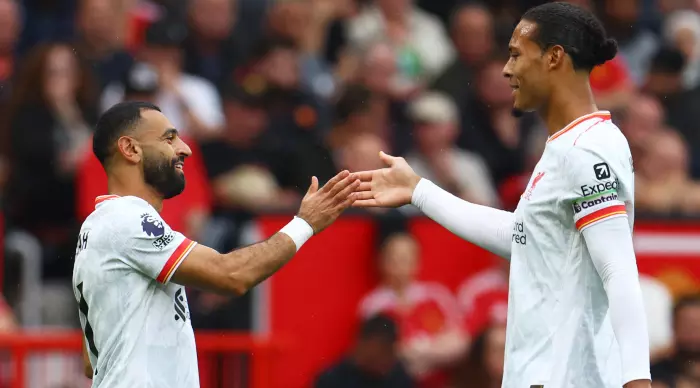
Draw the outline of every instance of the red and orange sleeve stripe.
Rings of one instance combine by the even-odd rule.
[[[189,239],[185,238],[170,256],[163,268],[159,274],[156,280],[161,283],[165,283],[167,279],[169,279],[174,271],[184,259],[196,243]]]
[[[613,205],[596,211],[590,214],[583,217],[576,222],[576,228],[580,230],[594,223],[613,216],[620,215],[627,215],[626,211],[626,207],[623,205]]]

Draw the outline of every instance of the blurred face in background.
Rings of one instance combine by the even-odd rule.
[[[78,21],[82,37],[93,46],[101,46],[100,49],[113,48],[120,40],[121,35],[118,21],[122,20],[117,13],[118,8],[113,0],[81,0]]]
[[[700,305],[689,305],[678,310],[675,318],[674,329],[675,340],[677,351],[680,356],[695,359],[700,359]]]
[[[229,36],[236,22],[236,0],[192,0],[190,8],[190,12],[191,24],[195,31],[203,38],[213,40],[224,40]]]
[[[297,53],[294,49],[286,47],[281,47],[273,49],[259,64],[259,69],[262,74],[269,83],[276,87],[284,90],[288,90],[296,88],[299,82],[299,76],[298,57]]]
[[[641,9],[640,7],[639,0],[617,0],[613,1],[604,1],[604,12],[609,18],[620,23],[633,23],[637,21]],[[628,29],[628,26],[624,27]]]
[[[505,327],[501,326],[496,326],[489,329],[486,335],[486,339],[483,356],[484,357],[483,364],[489,376],[499,381],[502,378],[503,372],[505,345],[506,333]]]
[[[296,42],[300,42],[311,20],[311,5],[309,0],[278,0],[268,14],[268,24],[274,35],[290,39]]]
[[[367,52],[364,61],[364,65],[365,71],[363,72],[365,85],[371,90],[376,93],[387,95],[392,94],[394,87],[394,81],[398,73],[396,54],[392,47],[386,44],[379,43],[372,46]]]
[[[146,45],[141,52],[142,58],[144,61],[156,68],[161,77],[165,77],[165,74],[179,73],[182,66],[182,60],[183,54],[181,49],[175,46],[161,45]],[[162,83],[166,83],[164,79]]]
[[[651,135],[661,130],[663,124],[664,114],[662,107],[656,98],[645,95],[641,95],[634,98],[628,106],[625,117],[620,124],[621,129],[627,138],[630,144],[634,147],[642,146],[647,142]]]
[[[267,127],[268,122],[266,113],[264,108],[242,103],[241,101],[228,101],[224,102],[224,112],[226,120],[226,137],[231,141],[241,144],[252,144],[264,132]]]
[[[415,280],[419,269],[419,251],[417,242],[408,234],[396,234],[387,238],[381,251],[381,269],[385,283],[393,287],[405,287]]]
[[[379,136],[369,133],[359,133],[352,136],[347,140],[345,145],[340,150],[340,156],[339,165],[344,169],[351,171],[362,171],[378,169],[383,167],[382,163],[377,156],[380,151],[387,149],[385,144]]]
[[[79,85],[79,71],[77,59],[73,51],[68,46],[60,45],[56,45],[50,51],[46,59],[44,71],[44,77],[45,83],[44,88],[45,98],[52,103],[65,102],[70,99],[75,100]]]
[[[12,51],[16,45],[20,30],[20,22],[18,4],[13,0],[0,0],[0,53]]]
[[[473,6],[465,6],[457,11],[454,16],[452,30],[452,37],[456,47],[462,60],[471,66],[480,66],[488,57],[492,51],[494,46],[494,26],[493,19],[489,11],[484,8]]]
[[[446,151],[452,148],[459,132],[457,123],[448,121],[443,122],[427,123],[417,123],[414,127],[414,136],[420,151],[427,154],[431,154],[437,152]]]
[[[687,148],[682,138],[678,135],[676,131],[671,129],[665,129],[651,135],[644,150],[644,155],[641,159],[639,165],[639,172],[643,174],[647,179],[664,181],[665,179],[677,177],[687,177],[689,157]]]
[[[357,366],[366,373],[370,375],[379,377],[384,376],[390,373],[397,360],[395,345],[389,340],[380,336],[375,335],[367,338],[363,338],[359,340],[356,358]]]
[[[376,3],[379,8],[386,17],[392,19],[398,18],[402,18],[411,9],[412,5],[412,0],[377,0]]]

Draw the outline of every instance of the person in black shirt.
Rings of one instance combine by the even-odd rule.
[[[398,330],[395,322],[386,316],[378,315],[363,322],[356,345],[351,354],[320,374],[315,383],[314,388],[410,388],[415,386],[405,369],[398,359],[396,350],[398,335]]]

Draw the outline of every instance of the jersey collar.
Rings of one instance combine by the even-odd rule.
[[[95,206],[96,206],[106,201],[114,199],[121,197],[117,195],[102,195],[95,198]]]
[[[548,138],[547,143],[548,143],[559,137],[572,129],[586,121],[594,119],[611,120],[611,115],[609,111],[598,111],[580,117],[572,122],[562,129],[553,134]]]

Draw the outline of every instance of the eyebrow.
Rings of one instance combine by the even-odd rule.
[[[179,136],[179,132],[177,129],[173,128],[167,128],[161,137],[164,138],[168,137],[171,135]]]

